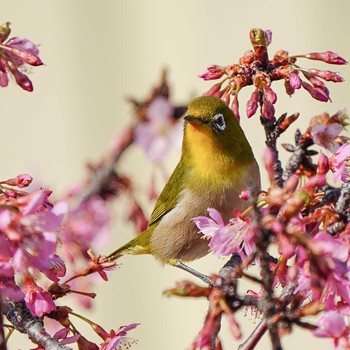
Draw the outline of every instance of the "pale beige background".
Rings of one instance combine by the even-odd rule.
[[[142,98],[158,79],[160,67],[169,67],[174,102],[180,103],[200,94],[211,86],[196,77],[209,63],[226,64],[235,62],[245,50],[250,48],[248,34],[252,26],[273,30],[273,42],[269,52],[284,48],[295,54],[313,51],[334,50],[350,60],[349,31],[350,2],[346,0],[332,2],[323,0],[283,2],[277,0],[253,1],[162,0],[134,1],[111,0],[97,1],[88,0],[12,1],[1,1],[1,22],[12,21],[13,35],[25,36],[41,44],[41,56],[46,65],[33,71],[32,78],[36,91],[30,94],[13,85],[1,90],[2,150],[2,178],[10,177],[22,172],[28,172],[34,175],[59,196],[74,182],[79,181],[84,175],[83,162],[97,159],[104,152],[110,139],[121,131],[130,119],[130,110],[124,99],[128,95]],[[161,296],[163,290],[174,285],[175,281],[189,278],[186,274],[169,267],[162,268],[150,257],[126,257],[121,268],[110,275],[110,282],[100,284],[94,310],[89,315],[108,330],[132,322],[140,322],[143,326],[130,334],[140,340],[135,349],[174,350],[184,349],[189,346],[202,325],[207,305],[206,300],[168,299]],[[327,110],[333,114],[338,108],[349,107],[348,80],[342,86],[329,84],[333,104],[324,104],[311,100],[306,92],[298,90],[293,98],[280,97],[277,106],[277,113],[301,111],[302,115],[297,125],[303,128],[303,119]],[[284,342],[286,350],[299,346],[328,350],[330,344],[299,332],[287,337]],[[248,121],[244,117],[242,123],[260,162],[263,148],[262,131],[256,116]],[[133,151],[125,158],[122,169],[135,174],[140,173],[140,166],[149,174],[150,170],[139,151]],[[114,230],[113,247],[130,239],[133,227],[121,223],[124,212],[120,205],[116,214],[118,225]],[[192,265],[205,273],[215,272],[223,262],[209,256]],[[10,342],[9,349],[30,349],[30,345],[22,341],[24,337],[17,337]],[[224,323],[225,349],[235,349],[238,343],[233,342]],[[243,315],[245,335],[254,327],[254,321],[248,311],[248,317]],[[144,188],[146,175],[135,179],[140,188]],[[337,68],[349,80],[349,67]],[[168,170],[172,170],[177,158],[175,154],[169,161]],[[257,349],[269,349],[266,339]],[[291,138],[291,132],[281,140],[286,141]],[[274,85],[283,90],[282,83]],[[315,67],[326,67],[315,63]]]

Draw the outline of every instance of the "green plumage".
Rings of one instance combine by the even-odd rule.
[[[165,263],[174,259],[188,261],[196,259],[208,253],[208,241],[202,239],[192,219],[197,216],[206,215],[209,207],[217,209],[223,216],[224,220],[228,220],[233,214],[234,209],[240,210],[244,209],[246,205],[239,197],[240,192],[246,187],[252,185],[256,187],[260,186],[259,170],[250,146],[238,122],[230,109],[218,98],[208,96],[196,98],[189,106],[184,129],[184,135],[181,159],[158,198],[150,218],[148,228],[133,239],[108,256],[112,260],[123,254],[153,254],[160,262]]]

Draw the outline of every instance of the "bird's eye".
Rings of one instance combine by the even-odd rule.
[[[219,130],[224,131],[226,127],[225,119],[224,118],[223,114],[218,114],[214,116],[214,121],[215,125]]]

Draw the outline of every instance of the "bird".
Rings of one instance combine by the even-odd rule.
[[[251,147],[239,123],[231,110],[221,99],[211,96],[200,96],[189,103],[184,119],[184,127],[181,157],[172,174],[158,197],[148,223],[148,227],[142,232],[108,256],[109,260],[114,260],[125,254],[137,255],[142,254],[151,254],[162,264],[180,265],[184,262],[189,262],[209,254],[209,241],[202,236],[192,219],[198,216],[206,215],[208,208],[214,208],[220,212],[226,223],[233,215],[235,209],[241,211],[248,206],[238,195],[246,188],[260,189],[260,179],[259,168]]]

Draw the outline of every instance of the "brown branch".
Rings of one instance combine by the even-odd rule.
[[[2,309],[2,303],[3,305],[1,294],[0,296],[0,350],[7,350],[6,341],[4,330],[3,317],[3,315],[1,311]]]
[[[342,231],[350,220],[350,214],[349,210],[350,204],[350,182],[348,182],[344,184],[343,183],[340,193],[339,197],[335,206],[335,211],[338,215],[339,216],[339,220],[334,224],[328,228],[328,232],[332,234],[335,234]]]
[[[266,332],[268,328],[267,325],[266,319],[264,319],[260,321],[258,325],[250,335],[245,342],[240,345],[239,344],[238,350],[253,350],[257,344],[258,344],[262,337]]]
[[[72,350],[71,348],[62,345],[49,334],[47,332],[44,327],[42,319],[38,317],[32,315],[28,309],[23,301],[14,303],[10,302],[4,302],[2,306],[2,312],[15,328],[17,330],[22,333],[27,334],[30,339],[35,343],[41,346],[46,350]]]
[[[263,296],[261,302],[263,316],[266,320],[266,324],[270,335],[272,346],[274,350],[278,350],[282,349],[278,330],[279,322],[276,321],[277,307],[273,288],[274,276],[270,270],[270,257],[268,250],[270,243],[271,232],[260,225],[261,219],[261,214],[255,202],[253,205],[254,211],[254,219],[260,229],[260,234],[258,235],[258,239],[256,243],[256,248],[257,256],[259,259],[261,271],[261,275],[263,290]]]

